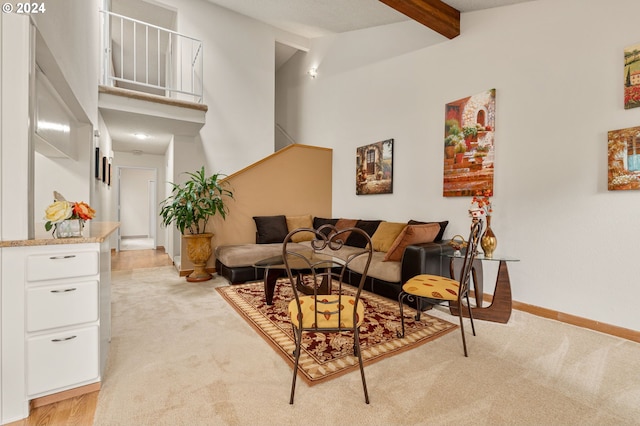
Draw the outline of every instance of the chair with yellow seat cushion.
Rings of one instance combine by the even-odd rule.
[[[402,331],[398,333],[398,337],[404,337],[405,331],[403,305],[405,299],[412,302],[416,300],[417,308],[415,320],[419,322],[423,303],[430,305],[441,304],[453,304],[457,306],[464,351],[465,356],[468,356],[463,321],[463,307],[467,309],[471,324],[473,335],[476,336],[469,296],[469,283],[482,227],[482,219],[474,217],[471,226],[469,241],[458,280],[442,276],[424,274],[413,277],[404,284],[398,298],[399,302]]]
[[[292,325],[295,343],[293,376],[289,403],[293,405],[298,367],[301,350],[303,332],[326,333],[352,333],[354,354],[358,359],[365,398],[367,405],[369,401],[359,340],[359,327],[364,319],[365,307],[360,297],[371,259],[373,251],[370,237],[363,229],[352,227],[339,229],[332,225],[323,225],[316,229],[302,228],[291,231],[283,244],[283,257],[286,271],[295,297],[287,306]],[[365,265],[355,293],[343,291],[343,284],[349,265],[357,259]],[[314,233],[314,238],[311,242],[312,252],[289,249],[297,233]],[[348,235],[358,232],[367,242],[366,247],[356,251],[344,244]],[[320,294],[323,288],[330,288],[330,294]],[[343,248],[348,250],[349,255],[339,254]],[[350,286],[356,285],[353,281]]]

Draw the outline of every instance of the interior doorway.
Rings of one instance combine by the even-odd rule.
[[[156,233],[157,223],[157,198],[156,194],[157,178],[157,169],[153,168],[119,166],[117,170],[118,178],[117,220],[121,223],[118,232],[117,250],[132,250],[155,249],[157,245],[157,237]]]

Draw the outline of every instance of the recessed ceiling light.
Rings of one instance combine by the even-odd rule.
[[[136,155],[140,155],[143,154],[143,151],[139,150],[132,150],[132,152],[131,150],[132,154]]]
[[[137,132],[139,133],[134,133],[133,136],[140,140],[145,140],[149,138],[149,135],[142,133]]]

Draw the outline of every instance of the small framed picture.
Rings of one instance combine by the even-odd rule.
[[[102,181],[103,183],[106,182],[107,168],[107,158],[108,157],[104,156],[102,158]]]
[[[107,181],[107,185],[110,186],[111,184],[112,169],[112,165],[109,161],[108,168]]]
[[[95,158],[94,156],[95,169],[94,174],[96,179],[100,180],[100,148],[96,146],[95,151]]]
[[[393,193],[393,139],[386,140],[363,146],[357,148],[356,153],[356,195],[377,194],[384,194]]]

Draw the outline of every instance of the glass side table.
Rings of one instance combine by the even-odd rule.
[[[345,262],[341,259],[336,257],[315,252],[311,250],[303,250],[297,253],[301,255],[306,259],[295,256],[289,255],[288,260],[291,269],[300,272],[308,269],[310,265],[314,268],[319,269],[329,269],[343,266]],[[285,263],[282,255],[278,255],[258,261],[253,267],[264,269],[264,282],[265,300],[267,305],[272,305],[277,279],[287,275]],[[313,294],[313,290],[306,288],[302,282],[300,274],[295,284],[299,291],[305,294]],[[330,294],[330,284],[328,280],[323,281],[317,292],[319,294]]]
[[[502,323],[507,323],[510,317],[512,310],[512,297],[510,281],[507,264],[510,262],[518,262],[519,259],[494,253],[490,259],[481,254],[477,254],[475,260],[499,262],[498,270],[494,292],[492,300],[489,306],[484,307],[481,302],[475,302],[478,306],[470,308],[474,319],[484,320]],[[455,259],[463,259],[463,256],[455,256],[452,254],[444,254],[442,255],[450,258],[450,271],[452,278],[454,275],[453,265]],[[450,313],[457,316],[458,311],[457,307],[450,305]],[[468,317],[468,312],[463,309],[463,316]],[[475,281],[475,270],[471,270]]]

